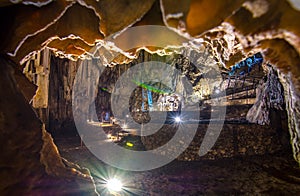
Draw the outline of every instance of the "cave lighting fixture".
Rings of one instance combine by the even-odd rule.
[[[111,192],[119,192],[123,189],[123,185],[121,181],[115,178],[111,178],[113,179],[109,179],[106,184],[107,189]]]
[[[126,146],[131,147],[135,146],[134,145],[134,144],[130,142],[126,142]]]
[[[174,118],[175,122],[178,123],[182,122],[181,118],[178,116]]]

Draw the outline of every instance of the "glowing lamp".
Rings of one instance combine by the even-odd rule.
[[[126,145],[129,147],[133,147],[134,146],[133,143],[129,142],[126,142]]]
[[[181,118],[179,117],[175,117],[175,122],[179,123],[180,121],[181,123]]]
[[[118,192],[122,190],[123,186],[120,180],[114,178],[109,180],[108,179],[106,186],[109,191],[114,192]]]

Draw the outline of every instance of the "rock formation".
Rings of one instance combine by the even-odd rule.
[[[22,94],[18,85],[15,80],[13,62],[10,62],[1,57],[0,63],[2,68],[0,87],[1,92],[0,105],[1,110],[0,115],[1,147],[2,151],[1,156],[1,184],[0,191],[2,195],[25,194],[32,194],[39,195],[47,190],[48,194],[54,195],[63,194],[69,194],[71,190],[75,190],[76,194],[87,194],[96,195],[89,171],[68,163],[61,158],[50,134],[46,132],[42,124],[31,107],[28,102]],[[85,187],[84,189],[79,187]]]
[[[17,73],[21,66],[41,50],[47,48],[55,55],[73,60],[83,59],[92,55],[88,52],[97,44],[108,47],[105,39],[112,35],[121,36],[130,26],[153,25],[161,25],[189,40],[197,39],[203,45],[211,48],[217,62],[226,69],[240,60],[261,51],[266,62],[273,66],[283,87],[286,110],[288,114],[288,120],[292,146],[295,159],[300,163],[300,106],[300,73],[299,69],[300,55],[300,7],[298,1],[286,0],[215,0],[181,0],[177,1],[167,0],[101,0],[97,1],[85,0],[78,1],[26,0],[0,0],[0,25],[2,30],[0,34],[1,70],[0,124],[1,144],[4,153],[1,158],[1,183],[0,192],[8,194],[17,194],[15,186],[21,187],[20,193],[30,194],[39,193],[40,188],[50,181],[55,181],[55,186],[49,188],[49,194],[55,194],[59,191],[63,191],[63,186],[59,186],[60,181],[74,187],[78,185],[73,174],[76,169],[66,169],[66,164],[59,158],[51,139],[43,130],[41,124],[29,104],[35,90]],[[42,155],[46,147],[52,152],[57,164],[53,164],[62,171],[62,175],[71,177],[69,181],[63,179],[55,173],[56,169],[50,169],[46,163],[51,157]],[[136,57],[136,48],[129,51],[122,51],[122,55],[115,59],[115,63],[133,60],[125,57]],[[40,81],[35,101],[42,108],[43,99],[39,99],[41,95],[43,82]],[[88,174],[76,173],[79,177],[91,182]],[[158,53],[160,48],[142,46],[150,51]],[[58,82],[58,78],[50,75],[50,82]],[[70,82],[73,78],[60,78],[61,82]],[[31,142],[25,144],[24,139]],[[11,73],[16,68],[16,74]],[[71,75],[61,73],[66,77]],[[7,59],[13,60],[11,64]],[[68,92],[64,90],[59,92]]]

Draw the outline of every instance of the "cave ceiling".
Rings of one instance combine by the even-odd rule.
[[[292,71],[295,76],[299,76],[300,33],[300,3],[296,0],[225,0],[180,0],[176,1],[170,0],[86,0],[74,1],[30,0],[26,1],[18,0],[0,0],[1,18],[1,39],[0,46],[1,52],[16,62],[21,64],[33,54],[45,47],[50,48],[57,55],[75,60],[86,57],[94,46],[113,34],[120,36],[131,27],[146,25],[157,25],[164,26],[188,40],[199,39],[203,45],[209,45],[221,64],[227,67],[258,51],[264,54],[266,60],[273,63],[284,71]],[[140,46],[154,52],[159,49],[152,46]],[[119,57],[116,62],[122,63],[125,59]],[[130,54],[136,53],[138,49],[131,49]]]

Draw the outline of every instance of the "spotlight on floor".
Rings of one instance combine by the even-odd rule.
[[[118,192],[122,190],[123,186],[120,180],[114,178],[109,180],[108,180],[106,184],[107,189],[111,192]]]
[[[175,116],[175,122],[180,123],[181,122],[181,118],[177,116],[176,118]]]

